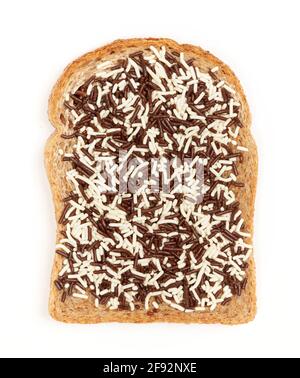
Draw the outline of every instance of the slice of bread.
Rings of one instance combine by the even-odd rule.
[[[139,39],[119,40],[82,56],[67,67],[53,88],[49,101],[49,119],[56,130],[48,140],[45,151],[45,163],[54,201],[57,224],[57,243],[60,238],[60,232],[65,228],[58,221],[64,206],[62,199],[67,196],[70,189],[69,183],[66,179],[66,171],[71,168],[68,163],[63,162],[58,150],[70,151],[74,143],[73,139],[62,139],[61,134],[68,134],[67,128],[61,120],[61,116],[65,111],[63,104],[65,94],[91,77],[95,72],[97,63],[107,59],[114,60],[137,51],[142,51],[152,46],[159,48],[163,46],[174,51],[185,53],[186,59],[193,58],[194,64],[204,73],[216,66],[220,67],[217,73],[218,78],[227,82],[236,92],[236,96],[240,104],[240,119],[244,126],[241,130],[237,139],[238,144],[248,148],[248,152],[243,155],[243,160],[239,165],[239,173],[238,180],[246,184],[243,188],[234,188],[235,195],[243,215],[247,232],[253,234],[253,221],[257,174],[257,153],[256,146],[250,132],[251,117],[247,101],[240,82],[229,67],[210,53],[201,48],[187,44],[179,44],[169,39],[150,39]],[[57,277],[62,265],[63,257],[56,254],[54,260],[51,282],[49,309],[51,315],[55,320],[73,323],[124,322],[167,322],[236,324],[248,322],[254,318],[256,311],[255,276],[255,267],[253,257],[248,260],[247,277],[247,285],[240,296],[233,296],[232,300],[226,305],[219,305],[214,311],[196,312],[181,312],[163,303],[158,310],[150,310],[138,309],[133,311],[125,310],[110,310],[102,305],[98,308],[94,306],[94,300],[92,296],[85,300],[68,296],[64,302],[61,301],[61,294],[55,286],[54,282]]]

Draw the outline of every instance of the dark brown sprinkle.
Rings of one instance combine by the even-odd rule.
[[[110,150],[105,148],[97,147],[95,146],[94,150],[97,152],[105,153],[110,152]]]
[[[194,104],[189,104],[189,106],[196,114],[200,116],[205,117],[205,112],[203,112],[203,109],[198,109],[197,106],[193,105]]]
[[[73,166],[74,169],[76,166],[76,169],[79,174],[86,177],[90,177],[89,176],[86,171],[81,168],[81,167],[74,165]],[[77,181],[79,180],[78,178]]]
[[[219,229],[214,229],[216,230],[212,231],[208,237],[210,239],[212,239],[215,235],[219,233]]]
[[[92,228],[90,227],[88,227],[88,241],[91,242],[92,240]]]
[[[221,252],[223,252],[227,249],[231,247],[232,245],[233,244],[229,243],[227,244],[221,248]]]
[[[227,305],[231,300],[231,298],[226,298],[221,304],[223,305]]]
[[[90,154],[86,148],[82,148],[81,150],[92,162],[94,159],[93,155]]]
[[[72,273],[74,272],[74,269],[73,260],[71,259],[68,260],[69,264],[69,267]]]
[[[113,148],[114,149],[118,150],[119,148],[119,146],[114,143],[110,138],[107,142],[107,144]]]
[[[163,206],[163,204],[162,204],[155,206],[151,208],[146,209],[142,209],[141,211],[143,214],[146,213],[150,213],[162,208]]]
[[[63,134],[61,134],[61,136],[64,140],[65,139],[71,139],[77,136],[77,133],[76,132],[69,135]]]
[[[64,114],[61,113],[60,116],[60,120],[64,126],[66,124],[66,120]]]
[[[227,118],[220,115],[212,114],[214,115],[210,115],[206,116],[206,118],[208,121],[217,120],[221,120],[226,121],[227,119]],[[212,129],[211,130],[212,132]]]
[[[65,100],[64,105],[67,109],[71,111],[71,110],[75,109],[66,101]]]
[[[233,163],[232,166],[233,172],[235,176],[238,176],[238,172],[237,167],[235,163]]]
[[[209,262],[211,262],[209,263],[213,266],[216,266],[220,268],[223,268],[223,264],[215,260],[208,258],[205,259]],[[216,272],[216,269],[215,270]]]
[[[220,275],[226,277],[227,277],[227,274],[225,273],[219,269],[214,269],[214,273],[215,272]],[[222,266],[224,265],[220,264],[221,267],[224,267]]]
[[[143,52],[138,50],[139,51],[132,52],[134,53],[129,54],[129,56],[131,59],[134,58],[139,57],[143,57]]]
[[[69,254],[68,254],[64,251],[58,250],[54,251],[59,255],[64,257],[67,258],[68,258]]]
[[[228,103],[231,98],[232,98],[231,94],[227,89],[223,87],[221,90],[221,91],[223,98],[224,102],[227,103]]]
[[[83,102],[81,98],[76,96],[76,95],[71,94],[70,97],[73,101],[74,105],[76,106],[80,104],[82,104],[82,102]]]
[[[227,128],[229,128],[235,125],[236,125],[236,118],[234,118],[228,123]]]
[[[221,232],[223,233],[228,240],[234,241],[238,240],[238,236],[236,234],[232,233],[229,231],[225,229],[224,228]]]
[[[107,273],[109,275],[105,269],[100,269],[98,270],[93,272],[93,274],[98,274]]]
[[[64,222],[65,218],[65,216],[67,212],[71,207],[72,206],[68,203],[67,203],[64,208],[58,221],[59,224],[62,224]]]
[[[64,161],[72,161],[72,157],[66,156],[65,156],[61,159]]]
[[[239,118],[236,117],[235,120],[236,118],[236,124],[241,128],[245,127],[244,126],[242,122],[241,122]]]
[[[220,290],[215,293],[215,298],[218,299],[221,295],[223,291],[221,288]]]
[[[72,200],[76,201],[78,198],[78,196],[73,194],[73,193],[63,199],[63,202],[68,202]]]
[[[222,153],[219,154],[214,157],[214,158],[209,161],[209,167],[212,167],[218,160],[222,159],[223,155]]]
[[[67,293],[65,290],[62,294],[61,298],[61,302],[63,302],[64,303],[66,299],[67,295]]]
[[[71,250],[74,248],[70,243],[66,242],[65,241],[64,245]]]
[[[90,94],[90,101],[95,103],[97,99],[98,95],[98,89],[96,85],[95,88],[94,86]]]
[[[65,231],[60,231],[60,233],[63,238],[67,238],[67,235]]]
[[[238,157],[242,156],[242,153],[231,153],[225,156],[227,157],[225,158],[229,159]]]
[[[131,223],[137,227],[139,231],[146,233],[148,232],[148,228],[145,226],[141,224],[136,222],[133,222]]]
[[[67,290],[67,295],[71,296],[72,294],[75,283],[74,282],[70,282],[69,285],[70,285],[68,289]]]
[[[134,123],[141,108],[140,104],[139,106],[138,104],[135,108],[135,109],[130,119],[131,123]]]
[[[210,69],[209,72],[208,72],[210,76],[211,76],[213,80],[218,80],[217,76],[214,72],[213,73]]]
[[[54,283],[58,290],[62,290],[63,289],[63,285],[62,284],[59,280],[55,280]]]
[[[228,210],[219,211],[215,212],[216,217],[217,216],[221,216],[232,212],[232,210],[230,209],[226,209]]]
[[[237,201],[233,202],[231,205],[230,203],[230,208],[235,208],[239,207],[240,203]]]
[[[94,171],[79,160],[79,157],[75,157],[77,158],[70,158],[73,160],[71,160],[75,165],[78,169],[79,167],[81,171],[82,171],[89,176],[93,175],[94,173]]]
[[[80,184],[79,183],[78,188],[79,190],[82,195],[82,197],[86,200],[84,201],[89,202],[90,199],[88,197],[85,192],[84,187]]]
[[[237,187],[243,187],[246,185],[244,183],[235,181],[232,181],[231,184]]]
[[[106,135],[112,137],[121,137],[121,129],[119,130],[112,131],[108,130],[106,134]],[[116,138],[114,138],[114,142],[116,142]]]

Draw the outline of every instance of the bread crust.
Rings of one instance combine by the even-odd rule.
[[[62,229],[58,221],[63,206],[62,201],[70,189],[65,176],[69,164],[62,164],[58,149],[69,149],[73,143],[59,136],[66,129],[60,119],[60,114],[63,110],[63,98],[69,87],[90,73],[100,59],[113,59],[125,53],[146,49],[152,45],[156,47],[164,46],[177,51],[184,52],[187,58],[193,57],[198,67],[205,72],[215,66],[219,67],[218,76],[228,82],[236,91],[236,95],[241,105],[240,112],[241,120],[244,126],[241,130],[237,140],[239,144],[247,147],[249,151],[244,154],[243,162],[239,164],[239,181],[246,183],[244,188],[235,189],[236,198],[240,203],[240,208],[243,213],[246,228],[253,236],[253,222],[258,162],[256,145],[250,131],[251,117],[248,104],[240,82],[231,69],[225,64],[209,52],[189,44],[179,44],[169,39],[146,38],[148,39],[138,39],[118,40],[84,55],[68,65],[55,85],[50,96],[48,109],[49,119],[55,130],[46,143],[45,154],[45,164],[54,202],[57,227],[56,239],[59,240],[59,233]],[[61,293],[56,289],[54,283],[62,264],[62,257],[55,254],[51,278],[49,305],[49,312],[54,319],[69,323],[131,322],[137,323],[160,322],[237,324],[249,322],[255,317],[256,309],[256,292],[255,267],[253,255],[249,260],[249,267],[247,271],[248,282],[246,289],[242,291],[241,296],[234,296],[226,306],[218,306],[214,311],[185,313],[164,305],[160,306],[159,310],[146,311],[142,309],[133,311],[119,310],[109,310],[102,306],[95,308],[93,297],[86,300],[70,297],[63,303],[60,298]],[[250,237],[249,242],[253,242]]]

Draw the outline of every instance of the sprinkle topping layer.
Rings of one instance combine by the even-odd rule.
[[[58,151],[70,168],[66,176],[71,188],[69,195],[64,200],[64,207],[59,220],[62,237],[55,252],[63,256],[62,267],[55,282],[56,288],[62,292],[62,302],[70,296],[83,299],[93,298],[96,307],[104,306],[112,310],[136,310],[142,308],[158,311],[162,304],[184,312],[215,310],[218,305],[226,305],[234,295],[240,295],[247,283],[246,271],[252,248],[248,241],[251,235],[244,230],[244,221],[233,188],[243,189],[244,184],[238,181],[238,166],[247,150],[236,142],[242,124],[239,118],[240,105],[232,88],[218,76],[218,67],[203,73],[192,59],[186,60],[183,53],[153,47],[143,51],[137,51],[121,59],[99,62],[93,76],[66,94],[61,120],[66,130],[61,136],[72,141],[72,151]]]

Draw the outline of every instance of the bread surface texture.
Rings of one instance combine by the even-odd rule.
[[[68,165],[62,162],[59,150],[67,151],[72,149],[75,140],[64,139],[60,136],[67,131],[60,118],[60,114],[64,112],[63,103],[65,94],[88,79],[95,71],[98,63],[109,59],[113,61],[125,55],[138,51],[143,51],[151,46],[158,47],[164,46],[169,49],[184,53],[187,59],[194,58],[194,63],[201,71],[206,72],[216,66],[219,66],[218,77],[228,83],[236,92],[236,96],[240,104],[240,119],[244,126],[240,131],[237,141],[241,145],[247,147],[248,152],[243,155],[243,161],[239,165],[239,181],[245,183],[245,187],[233,189],[243,215],[247,231],[253,235],[253,222],[257,175],[257,149],[250,130],[251,118],[249,107],[244,92],[238,79],[229,67],[209,52],[195,46],[187,44],[179,44],[172,40],[163,38],[159,39],[150,38],[148,39],[137,39],[119,40],[88,53],[68,65],[53,88],[49,101],[48,113],[50,121],[55,130],[48,140],[45,149],[45,163],[54,203],[57,226],[56,241],[59,242],[60,234],[64,227],[57,222],[64,206],[62,199],[67,196],[70,189],[66,176]],[[256,292],[255,267],[253,254],[248,261],[247,276],[247,285],[239,297],[235,295],[227,305],[220,305],[213,311],[184,313],[163,304],[156,310],[152,309],[147,311],[143,308],[132,311],[126,310],[109,310],[105,306],[95,307],[94,300],[92,296],[85,300],[68,296],[65,302],[61,302],[61,294],[55,286],[54,282],[62,266],[63,257],[55,253],[52,271],[50,288],[49,311],[51,316],[57,320],[70,323],[128,322],[133,323],[163,322],[240,324],[248,322],[254,319],[256,311]]]

